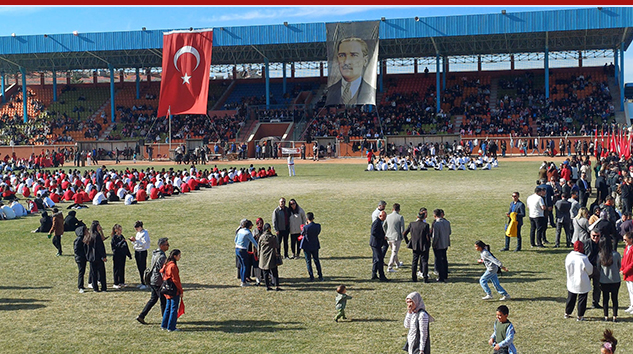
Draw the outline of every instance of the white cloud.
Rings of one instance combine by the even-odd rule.
[[[307,7],[285,8],[276,8],[252,10],[249,11],[248,8],[244,8],[244,12],[238,12],[211,17],[203,20],[210,23],[236,21],[249,21],[261,19],[279,19],[281,20],[295,18],[315,18],[333,16],[339,16],[364,12],[376,8],[368,6],[360,7]]]
[[[21,15],[26,15],[41,11],[42,7],[30,6],[0,6],[0,14]]]

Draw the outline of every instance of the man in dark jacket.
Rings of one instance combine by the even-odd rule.
[[[64,232],[64,221],[63,214],[56,208],[54,208],[52,217],[53,219],[51,227],[48,234],[49,239],[54,232],[52,242],[58,251],[56,256],[62,256],[62,249],[61,238]]]
[[[84,285],[84,279],[87,261],[85,252],[84,247],[83,238],[87,235],[89,231],[86,226],[79,226],[74,230],[77,237],[74,241],[74,249],[75,261],[78,267],[78,285],[79,293],[84,293],[85,290]]]
[[[556,217],[556,233],[554,249],[560,247],[560,237],[563,228],[565,230],[566,240],[566,246],[571,248],[572,232],[572,228],[570,211],[571,209],[571,204],[568,200],[569,198],[569,194],[563,192],[562,198],[555,203]]]
[[[322,271],[318,253],[320,246],[318,235],[320,234],[321,229],[321,225],[314,222],[314,215],[311,211],[306,214],[307,223],[303,228],[301,235],[303,236],[301,241],[300,248],[304,250],[304,256],[306,261],[307,269],[310,278],[310,282],[314,280],[314,275],[311,263],[313,258],[316,267],[319,280],[323,281]]]
[[[275,208],[272,214],[272,227],[277,237],[278,242],[281,250],[282,240],[284,247],[284,258],[288,259],[288,241],[290,229],[289,228],[289,222],[290,212],[288,207],[286,207],[286,201],[284,197],[279,200],[279,206]]]
[[[38,232],[45,233],[49,232],[52,226],[52,219],[50,215],[45,211],[43,213],[42,211],[42,216],[39,221],[40,222],[40,226],[32,232]]]
[[[430,244],[430,229],[429,224],[425,222],[427,215],[427,208],[421,208],[418,214],[416,221],[409,224],[403,234],[404,239],[407,244],[408,248],[412,249],[413,253],[412,272],[412,281],[417,283],[418,270],[418,261],[420,264],[420,270],[425,283],[429,283],[428,274],[428,264]],[[410,240],[406,237],[411,232],[411,238]]]
[[[608,186],[606,182],[606,179],[605,174],[603,171],[599,172],[598,176],[595,181],[595,186],[597,194],[597,198],[596,200],[598,204],[602,203],[605,201],[608,194]]]
[[[512,201],[510,204],[509,209],[506,215],[510,220],[511,213],[516,213],[515,218],[517,225],[517,230],[516,235],[517,241],[517,245],[514,251],[517,252],[521,250],[522,246],[521,229],[523,225],[523,219],[526,215],[525,206],[523,202],[519,200],[520,194],[519,192],[512,192]],[[505,239],[505,247],[499,251],[508,251],[510,246],[510,238],[506,234]]]
[[[378,279],[381,281],[390,281],[385,277],[384,270],[384,254],[382,250],[383,246],[387,244],[383,223],[386,218],[386,213],[383,209],[380,213],[377,219],[372,222],[370,240],[369,245],[371,246],[373,254],[372,280]]]
[[[143,324],[148,324],[145,320],[146,316],[160,298],[161,313],[161,317],[165,310],[166,303],[166,299],[164,295],[160,294],[160,288],[162,284],[162,277],[160,273],[160,270],[163,266],[167,258],[165,253],[169,248],[168,238],[160,238],[158,241],[158,249],[154,250],[152,254],[152,258],[150,267],[151,271],[151,278],[149,284],[151,291],[151,296],[141,313],[137,316],[136,320]]]
[[[592,302],[593,308],[602,308],[600,304],[600,267],[598,267],[598,257],[599,249],[598,242],[600,238],[600,233],[595,229],[591,231],[591,239],[587,241],[584,245],[584,252],[593,267],[593,272],[590,276],[592,283],[593,287],[592,298]]]

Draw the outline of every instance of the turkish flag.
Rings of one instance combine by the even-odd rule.
[[[164,34],[163,43],[162,75],[159,102],[158,115],[160,117],[170,114],[174,115],[183,114],[207,114],[207,107],[210,69],[212,53],[212,45],[213,33],[210,29],[202,31],[173,31]]]

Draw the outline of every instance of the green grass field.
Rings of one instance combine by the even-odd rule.
[[[523,227],[523,252],[497,252],[503,245],[503,226],[512,191],[519,190],[523,201],[532,193],[540,162],[503,162],[493,171],[364,172],[364,164],[297,164],[297,177],[289,178],[284,164],[276,167],[280,177],[197,191],[186,195],[129,206],[118,204],[78,210],[78,217],[88,223],[96,219],[107,229],[117,222],[123,226],[125,236],[132,236],[134,220],[143,220],[154,245],[158,237],[170,237],[171,248],[181,248],[180,274],[185,290],[186,314],[177,321],[182,333],[167,333],[159,330],[160,312],[158,304],[146,318],[150,325],[143,326],[134,320],[150,296],[134,287],[139,281],[134,259],[126,264],[127,289],[113,290],[111,259],[106,265],[108,293],[76,292],[77,268],[72,255],[73,233],[63,236],[64,257],[55,257],[56,251],[46,235],[29,232],[37,227],[39,216],[0,222],[0,312],[4,322],[0,329],[0,342],[8,353],[146,353],[150,352],[235,353],[401,353],[407,331],[403,326],[406,294],[418,290],[436,321],[430,327],[433,353],[493,353],[487,343],[500,301],[482,301],[483,292],[477,280],[484,270],[473,245],[478,238],[491,245],[493,253],[511,270],[501,277],[501,283],[513,298],[506,303],[517,332],[515,343],[520,353],[598,353],[603,328],[612,328],[619,341],[618,353],[633,353],[633,318],[623,311],[629,304],[625,283],[620,290],[620,323],[602,323],[602,310],[588,309],[584,323],[563,319],[566,294],[564,260],[569,248],[536,250],[529,247],[529,224]],[[322,226],[320,255],[326,281],[309,283],[304,260],[286,260],[279,270],[283,292],[266,292],[264,287],[239,288],[235,265],[234,232],[241,219],[262,217],[268,222],[280,196],[296,199],[306,212],[312,211]],[[398,202],[406,222],[414,221],[419,207],[444,209],[453,231],[448,255],[450,272],[448,284],[411,283],[410,276],[411,251],[403,247],[399,254],[406,267],[387,276],[394,280],[388,283],[371,282],[371,251],[368,240],[372,212],[381,198],[389,205]],[[334,323],[335,288],[344,283],[353,297],[345,310],[351,321]],[[554,229],[547,232],[549,241],[554,239]]]

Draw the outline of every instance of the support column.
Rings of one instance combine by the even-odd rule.
[[[619,83],[620,95],[620,104],[621,102],[620,110],[623,111],[624,109],[624,62],[625,64],[624,55],[624,49],[625,43],[621,43],[620,48],[620,79]]]
[[[436,55],[436,113],[439,113],[441,108],[440,91],[440,70],[441,72],[440,63],[440,57],[438,52]]]
[[[414,60],[414,74],[418,74],[418,60],[416,57]]]
[[[265,58],[265,82],[266,102],[266,108],[269,109],[270,103],[270,87],[269,68],[269,62],[268,58]]]
[[[295,63],[293,63],[295,62],[291,63],[291,79],[294,79],[295,77]]]
[[[544,90],[545,88],[545,95],[546,99],[550,99],[549,78],[549,51],[548,46],[545,46],[544,63],[545,81],[544,86],[545,84]]]
[[[236,66],[233,66],[232,72],[233,76],[233,80],[237,79],[237,70]]]
[[[41,74],[40,72],[40,84],[43,88],[45,84],[45,79],[43,71]]]
[[[108,63],[108,67],[110,72],[110,81],[111,111],[111,122],[114,123],[115,121],[115,90],[114,83],[115,85],[114,69],[112,65]]]
[[[28,107],[27,100],[28,102],[27,96],[26,75],[25,69],[22,67],[20,67],[21,78],[22,83],[23,105],[23,122],[27,124],[28,118],[28,113],[27,111]]]
[[[4,72],[2,72],[1,75],[2,76],[0,82],[2,93],[2,103],[4,103],[6,102],[5,91],[5,79],[6,77]]]
[[[615,76],[615,81],[619,86],[619,69],[620,71],[619,64],[619,51],[616,47],[614,50],[614,58]]]
[[[286,94],[286,64],[284,61],[282,64],[282,78],[283,76],[282,83],[282,90],[283,94]]]
[[[481,56],[478,56],[478,72],[481,72],[482,70],[482,63]]]
[[[511,69],[509,70],[514,71],[515,69],[515,63],[514,56],[512,53],[510,56]]]
[[[140,99],[140,68],[136,68],[135,72],[136,74],[136,99]]]
[[[71,74],[68,70],[66,73],[66,84],[69,85],[71,84]]]
[[[379,85],[379,92],[383,92],[383,80],[385,73],[386,66],[383,60],[381,60],[380,62],[380,66]]]
[[[52,72],[53,78],[53,101],[56,102],[57,102],[58,99],[57,94],[57,80],[56,71],[54,68]]]
[[[445,56],[443,57],[442,58],[442,88],[445,92],[446,88],[446,83],[447,77],[446,79],[448,68],[447,57]]]
[[[579,67],[583,68],[583,59],[582,52],[580,49],[578,52],[579,57],[578,61]]]
[[[324,76],[324,65],[322,61],[319,66],[320,68],[320,78],[323,78]]]
[[[97,71],[95,70],[93,70],[93,86],[96,86],[98,82],[98,78]]]

